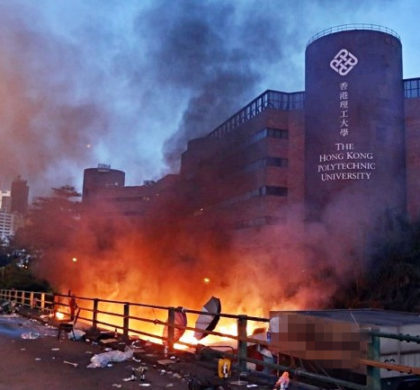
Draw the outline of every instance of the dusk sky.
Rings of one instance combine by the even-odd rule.
[[[32,197],[46,192],[49,187],[72,184],[81,189],[83,169],[105,163],[126,171],[126,185],[140,185],[145,180],[158,178],[167,173],[177,171],[179,154],[185,149],[187,140],[206,134],[263,91],[269,88],[289,92],[304,90],[304,54],[307,41],[318,32],[329,27],[349,23],[369,23],[383,25],[396,31],[403,42],[404,78],[420,77],[420,41],[419,26],[420,2],[413,0],[344,1],[310,0],[271,1],[135,0],[0,0],[0,189],[9,189],[11,180],[19,174],[29,181]]]

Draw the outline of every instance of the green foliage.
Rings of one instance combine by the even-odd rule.
[[[24,227],[18,230],[16,234],[16,241],[22,247],[33,250],[35,249],[40,251],[63,247],[67,244],[67,240],[71,232],[77,230],[79,219],[80,203],[73,199],[81,196],[75,191],[74,187],[68,186],[62,187],[52,189],[53,194],[49,197],[40,197],[35,200],[29,212],[27,221]]]
[[[47,281],[38,279],[32,274],[31,270],[23,267],[18,267],[14,262],[4,267],[0,267],[0,289],[12,289],[32,291],[51,291],[51,287],[49,285]]]

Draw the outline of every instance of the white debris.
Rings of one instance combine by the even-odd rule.
[[[91,368],[101,368],[107,366],[108,363],[113,362],[120,362],[125,361],[133,357],[133,350],[126,346],[124,352],[118,350],[114,350],[106,352],[100,354],[96,354],[90,359],[91,363],[86,367]]]
[[[125,382],[134,381],[136,380],[136,376],[134,375],[129,376],[131,377],[123,378],[124,383]]]
[[[68,333],[68,339],[75,341],[81,340],[82,338],[82,337],[87,333],[79,329],[74,329],[73,331]]]
[[[40,335],[38,332],[24,332],[26,333],[22,333],[20,337],[23,339],[37,339],[41,336]]]
[[[76,368],[78,367],[78,363],[76,363],[70,362],[65,360],[65,361],[62,362],[65,364],[71,365]]]

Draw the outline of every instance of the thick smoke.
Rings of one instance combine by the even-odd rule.
[[[30,183],[32,195],[44,194],[46,188],[67,184],[81,185],[82,169],[101,162],[110,163],[116,168],[127,170],[130,184],[138,184],[143,179],[159,177],[165,170],[165,158],[172,172],[178,165],[179,153],[185,149],[186,141],[208,132],[265,89],[301,90],[303,86],[303,56],[305,41],[315,32],[330,25],[333,18],[337,24],[358,19],[345,7],[333,6],[330,16],[324,14],[324,2],[285,5],[274,2],[249,2],[243,3],[195,1],[137,3],[128,1],[123,3],[74,1],[65,5],[49,0],[33,3],[18,1],[0,1],[0,22],[3,30],[0,39],[0,94],[2,101],[0,112],[0,186],[5,190],[18,173]],[[360,6],[360,12],[375,11],[375,5]]]
[[[285,18],[281,14],[275,16],[257,10],[251,13],[251,8],[241,12],[230,3],[214,3],[210,2],[200,3],[194,1],[176,2],[169,4],[165,1],[147,14],[148,26],[154,26],[154,36],[149,37],[150,42],[156,42],[164,35],[163,43],[151,49],[155,61],[160,64],[161,82],[175,85],[179,90],[188,92],[188,100],[177,130],[165,143],[165,158],[173,170],[178,167],[180,154],[185,150],[186,143],[190,140],[204,135],[223,121],[239,108],[239,102],[245,102],[257,94],[265,69],[274,63],[278,63],[283,57],[281,38],[276,27]]]

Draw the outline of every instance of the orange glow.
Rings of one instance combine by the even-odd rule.
[[[64,315],[63,313],[57,311],[55,314],[56,318],[59,320],[63,320],[65,316]]]
[[[79,260],[75,257],[73,257],[72,260],[73,262],[77,262]]]
[[[99,213],[83,215],[78,222],[78,228],[69,232],[67,248],[56,246],[37,263],[37,273],[51,282],[56,290],[63,291],[71,290],[77,296],[172,307],[180,306],[199,311],[212,295],[221,299],[222,313],[240,314],[268,318],[270,310],[289,310],[319,307],[322,301],[331,295],[333,287],[312,276],[320,269],[307,267],[304,251],[300,245],[292,246],[298,239],[297,234],[277,227],[267,237],[268,243],[259,239],[255,244],[252,231],[241,230],[235,233],[227,233],[220,229],[205,229],[195,225],[186,227],[177,217],[170,215],[156,220],[148,216],[142,224],[137,224],[125,219],[107,220]],[[129,318],[129,328],[162,337],[168,316],[168,310],[130,306],[130,317],[147,318],[149,322]],[[122,333],[124,305],[99,302],[98,326],[113,331],[116,327]],[[236,345],[237,341],[229,338],[209,335],[200,340],[195,340],[193,332],[187,330],[180,341],[193,345],[204,344]],[[233,335],[237,334],[237,320],[222,317],[214,331]],[[87,309],[80,314],[91,319],[92,301],[76,300],[78,305]],[[248,336],[253,330],[268,325],[263,322],[248,321]],[[193,328],[199,315],[187,313],[187,326]],[[76,247],[78,256],[77,266],[68,261],[68,253],[75,253]],[[162,340],[138,333],[139,338],[162,344]],[[279,246],[269,254],[267,249],[274,242]],[[184,349],[189,348],[178,343],[175,348]],[[253,249],[243,247],[244,242],[250,245]],[[112,312],[120,315],[114,316],[102,312]],[[146,207],[155,207],[150,200]],[[171,212],[177,207],[171,204]]]

